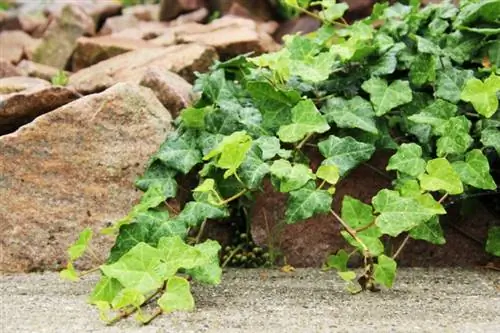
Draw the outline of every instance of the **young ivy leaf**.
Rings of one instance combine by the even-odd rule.
[[[335,1],[322,1],[323,10],[319,12],[319,16],[324,20],[326,21],[333,22],[338,19],[342,17],[349,7],[349,5],[343,2],[341,3],[335,3]]]
[[[334,165],[338,167],[341,176],[344,176],[349,171],[357,166],[361,163],[370,159],[375,150],[375,145],[359,142],[351,137],[340,138],[332,135],[328,139],[318,143],[318,146],[321,153],[326,158],[322,163],[322,165]]]
[[[131,288],[124,288],[119,292],[113,300],[111,304],[112,304],[113,309],[121,309],[126,307],[131,306],[138,308],[143,304],[145,300],[145,296],[139,291],[135,289]]]
[[[451,66],[440,70],[437,75],[435,96],[443,99],[453,103],[459,103],[461,94],[465,82],[473,76],[472,70],[463,70],[455,68]]]
[[[496,256],[500,257],[500,227],[491,227],[488,233],[488,236],[486,244],[486,251]]]
[[[317,169],[316,176],[320,179],[322,179],[329,183],[329,184],[334,185],[337,183],[340,177],[338,168],[334,165],[322,165]]]
[[[168,313],[175,311],[189,311],[193,310],[195,305],[193,297],[190,290],[190,285],[188,281],[184,278],[176,276],[172,276],[168,281],[166,287],[166,291],[157,301],[159,305],[163,312]]]
[[[494,147],[497,152],[500,156],[500,130],[496,128],[490,127],[492,128],[487,128],[482,131],[481,134],[481,144],[482,142],[484,146]]]
[[[200,108],[190,107],[186,108],[181,112],[180,117],[184,126],[191,128],[198,129],[205,129],[205,116],[214,110],[212,106],[207,106]]]
[[[442,135],[441,130],[444,130],[444,126],[449,119],[456,115],[457,110],[457,106],[442,99],[438,99],[431,104],[427,106],[419,113],[410,116],[408,119],[418,124],[427,124],[432,126],[434,134]]]
[[[398,149],[397,153],[392,156],[389,160],[386,170],[396,170],[414,177],[418,176],[424,172],[426,163],[424,159],[422,159],[422,148],[418,145],[414,143],[410,143],[408,144],[402,144]]]
[[[189,201],[179,215],[172,220],[179,222],[183,222],[185,225],[193,227],[199,226],[204,220],[209,219],[221,219],[229,216],[229,212],[226,207],[215,206],[209,203],[193,201]]]
[[[327,213],[330,211],[332,202],[332,196],[326,191],[316,189],[316,185],[312,180],[303,187],[297,190],[290,192],[290,196],[287,203],[287,208],[285,214],[287,224],[291,224],[309,218],[316,214]]]
[[[329,269],[335,269],[338,271],[343,272],[347,271],[347,264],[349,259],[349,255],[348,254],[345,250],[341,249],[334,255],[330,255],[327,259],[325,264],[324,269],[328,270]]]
[[[462,182],[480,189],[491,190],[495,190],[497,187],[493,178],[490,173],[490,169],[488,160],[479,149],[474,149],[467,153],[465,162],[463,161],[459,161],[452,163],[452,167],[458,174]]]
[[[323,133],[329,130],[330,127],[326,121],[316,108],[312,100],[308,99],[300,102],[292,109],[292,124],[281,126],[277,134],[281,141],[289,143],[300,141],[307,135],[313,133]]]
[[[389,86],[386,80],[377,77],[373,77],[362,84],[362,89],[370,94],[370,99],[374,107],[376,116],[382,116],[394,108],[412,101],[412,91],[407,81],[395,80]]]
[[[178,236],[171,237],[165,237],[161,239],[158,244],[158,251],[162,260],[165,265],[165,270],[158,269],[166,279],[175,275],[179,269],[183,268],[186,269],[190,269],[208,263],[208,258],[204,256],[202,252],[198,249],[185,243],[183,239]]]
[[[422,189],[429,191],[444,191],[449,194],[454,195],[463,193],[464,189],[459,175],[455,171],[446,158],[437,158],[427,162],[426,173],[419,176],[419,179]]]
[[[385,255],[380,255],[377,260],[377,264],[374,264],[374,275],[373,275],[375,282],[376,282],[388,288],[391,288],[394,282],[396,275],[397,264],[395,260]]]
[[[425,196],[425,201],[416,198],[402,197],[398,192],[386,189],[383,189],[371,200],[376,212],[380,213],[376,218],[375,223],[380,229],[382,233],[395,237],[404,231],[408,231],[417,226],[427,221],[437,214],[447,214],[442,206],[435,201],[431,202],[429,198]]]
[[[497,112],[499,104],[496,94],[500,89],[500,77],[492,73],[484,82],[476,78],[472,78],[467,81],[461,95],[461,99],[467,102],[471,102],[475,110],[484,117],[489,118]]]
[[[66,268],[60,271],[59,275],[61,279],[76,282],[77,280],[78,282],[80,278],[79,278],[78,274],[74,268],[73,264],[70,260],[67,264]]]
[[[155,160],[148,168],[144,174],[135,181],[135,186],[145,192],[151,187],[155,187],[160,188],[164,195],[166,199],[171,198],[176,196],[177,192],[177,183],[175,179],[176,171],[166,166],[163,162],[159,160]]]
[[[195,134],[189,131],[187,131],[182,134],[177,133],[173,136],[167,139],[161,146],[159,150],[154,157],[162,161],[167,166],[186,174],[197,164],[202,161],[202,157],[200,151],[197,149],[196,138]]]
[[[442,245],[446,243],[444,236],[443,231],[439,222],[439,217],[434,215],[430,220],[419,225],[409,231],[409,235],[414,239],[420,240],[424,240],[433,244]]]
[[[210,179],[205,179],[202,183],[195,188],[194,187],[193,192],[201,192],[203,193],[208,192],[215,191],[215,183],[214,179],[208,178]]]
[[[471,127],[471,122],[464,116],[460,116],[451,118],[435,131],[437,131],[443,135],[437,141],[437,155],[441,157],[450,154],[462,154],[466,152],[469,147],[473,142],[473,138],[468,134]]]
[[[102,276],[101,278],[94,288],[89,298],[89,303],[94,304],[97,302],[106,302],[111,303],[123,288],[123,287],[119,281],[113,278],[106,276]]]
[[[280,182],[279,191],[282,192],[289,192],[298,189],[302,187],[311,180],[315,180],[315,175],[307,165],[297,163],[293,165],[288,161],[283,159],[281,159],[273,162],[270,168],[271,175],[277,178]]]
[[[252,189],[257,189],[261,184],[264,177],[270,172],[270,168],[268,163],[264,162],[262,158],[262,151],[257,145],[253,145],[247,154],[245,159],[241,165],[239,169],[239,175],[241,179],[247,188]]]
[[[378,134],[377,127],[375,121],[373,108],[369,102],[358,96],[357,96],[350,100],[346,100],[342,98],[336,97],[329,98],[321,111],[325,116],[329,123],[334,122],[339,128],[357,128],[374,134]]]
[[[203,243],[194,245],[195,247],[204,257],[203,264],[190,269],[186,269],[186,273],[190,276],[196,281],[208,284],[219,284],[221,280],[222,270],[219,264],[219,258],[218,254],[221,248],[220,244],[216,241],[212,240],[208,240]]]
[[[70,260],[73,261],[81,257],[87,249],[88,245],[92,238],[92,230],[89,228],[85,228],[84,230],[80,232],[78,240],[71,245],[67,250],[70,257]]]
[[[256,145],[261,149],[262,153],[262,159],[265,160],[269,160],[276,156],[279,152],[281,148],[279,139],[273,136],[262,136],[255,140],[254,141],[254,145]]]
[[[224,174],[224,178],[227,178],[236,173],[236,171],[241,164],[243,162],[248,151],[252,145],[252,138],[244,131],[239,131],[225,137],[217,147],[204,156],[203,160],[208,160],[215,157],[218,157],[216,161],[216,166],[223,169],[228,169]]]

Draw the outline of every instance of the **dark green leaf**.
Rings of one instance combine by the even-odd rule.
[[[439,222],[439,218],[437,215],[430,219],[430,220],[419,225],[409,231],[409,234],[413,239],[424,240],[433,244],[442,245],[446,243],[441,226]]]
[[[371,104],[367,101],[360,97],[357,96],[350,100],[346,100],[342,98],[336,97],[329,98],[324,106],[320,111],[325,114],[328,123],[335,122],[338,127],[345,128],[358,128],[374,134],[379,134],[375,123],[374,114]]]
[[[362,88],[364,90],[370,94],[370,99],[374,107],[376,115],[379,116],[383,115],[398,106],[411,102],[412,98],[412,92],[407,81],[395,80],[389,86],[386,80],[374,77],[363,83]]]
[[[197,148],[196,141],[196,137],[194,133],[188,131],[180,135],[177,133],[167,139],[161,146],[159,150],[154,157],[162,161],[167,166],[186,174],[197,164],[202,161],[202,157],[201,153]]]
[[[145,192],[151,187],[158,187],[163,193],[166,199],[171,198],[176,196],[177,192],[177,183],[175,179],[176,171],[168,167],[162,162],[156,159],[148,168],[144,174],[136,180],[135,185],[140,189]]]
[[[453,169],[458,173],[462,182],[480,189],[491,190],[495,190],[497,187],[493,178],[490,173],[490,169],[488,160],[479,149],[474,149],[467,153],[465,161],[457,161],[452,164]]]
[[[332,201],[332,196],[326,191],[316,189],[315,183],[311,181],[301,189],[290,192],[290,196],[288,200],[287,207],[285,215],[287,224],[291,224],[311,217],[317,214],[330,212]]]

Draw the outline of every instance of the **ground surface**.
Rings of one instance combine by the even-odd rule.
[[[1,333],[20,332],[194,332],[287,332],[475,332],[500,332],[500,273],[495,271],[451,269],[405,269],[400,272],[394,290],[377,293],[364,293],[352,296],[345,291],[343,284],[333,273],[307,269],[288,274],[277,271],[249,270],[230,270],[224,276],[222,284],[214,287],[194,286],[197,308],[195,312],[160,316],[148,326],[142,328],[130,318],[113,327],[106,327],[100,322],[96,311],[85,303],[86,297],[98,277],[93,276],[82,282],[74,284],[61,281],[56,274],[0,275],[0,329]]]

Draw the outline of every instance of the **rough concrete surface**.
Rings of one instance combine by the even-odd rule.
[[[177,313],[160,316],[148,326],[142,327],[131,318],[127,319],[112,327],[107,327],[99,321],[97,311],[85,303],[85,299],[99,276],[94,275],[77,284],[61,281],[55,273],[0,276],[0,331],[4,333],[17,332],[184,332],[229,332],[242,333],[287,332],[493,332],[500,332],[500,273],[485,270],[441,269],[405,269],[400,271],[394,289],[377,293],[364,293],[352,295],[345,291],[343,283],[333,272],[305,269],[290,273],[282,273],[277,270],[229,270],[223,277],[223,282],[218,286],[194,286],[193,290],[198,308],[192,313]]]

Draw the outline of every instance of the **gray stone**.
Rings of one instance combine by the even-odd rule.
[[[66,247],[75,240],[75,235],[85,227],[91,227],[97,234],[98,230],[124,216],[139,198],[139,192],[134,189],[134,180],[141,173],[150,155],[155,152],[170,130],[171,116],[158,100],[150,89],[127,83],[120,83],[103,92],[84,97],[37,118],[31,123],[10,134],[0,137],[0,197],[5,199],[0,206],[0,220],[2,224],[0,231],[0,271],[6,272],[57,269],[66,264]],[[96,236],[92,244],[100,260],[104,260],[112,239]],[[82,259],[81,268],[87,268],[92,265],[91,261]]]
[[[23,60],[17,65],[17,69],[22,75],[32,77],[38,78],[49,81],[55,76],[59,73],[59,69],[54,67],[33,62],[28,60]],[[66,71],[65,73],[69,76],[71,73]]]

